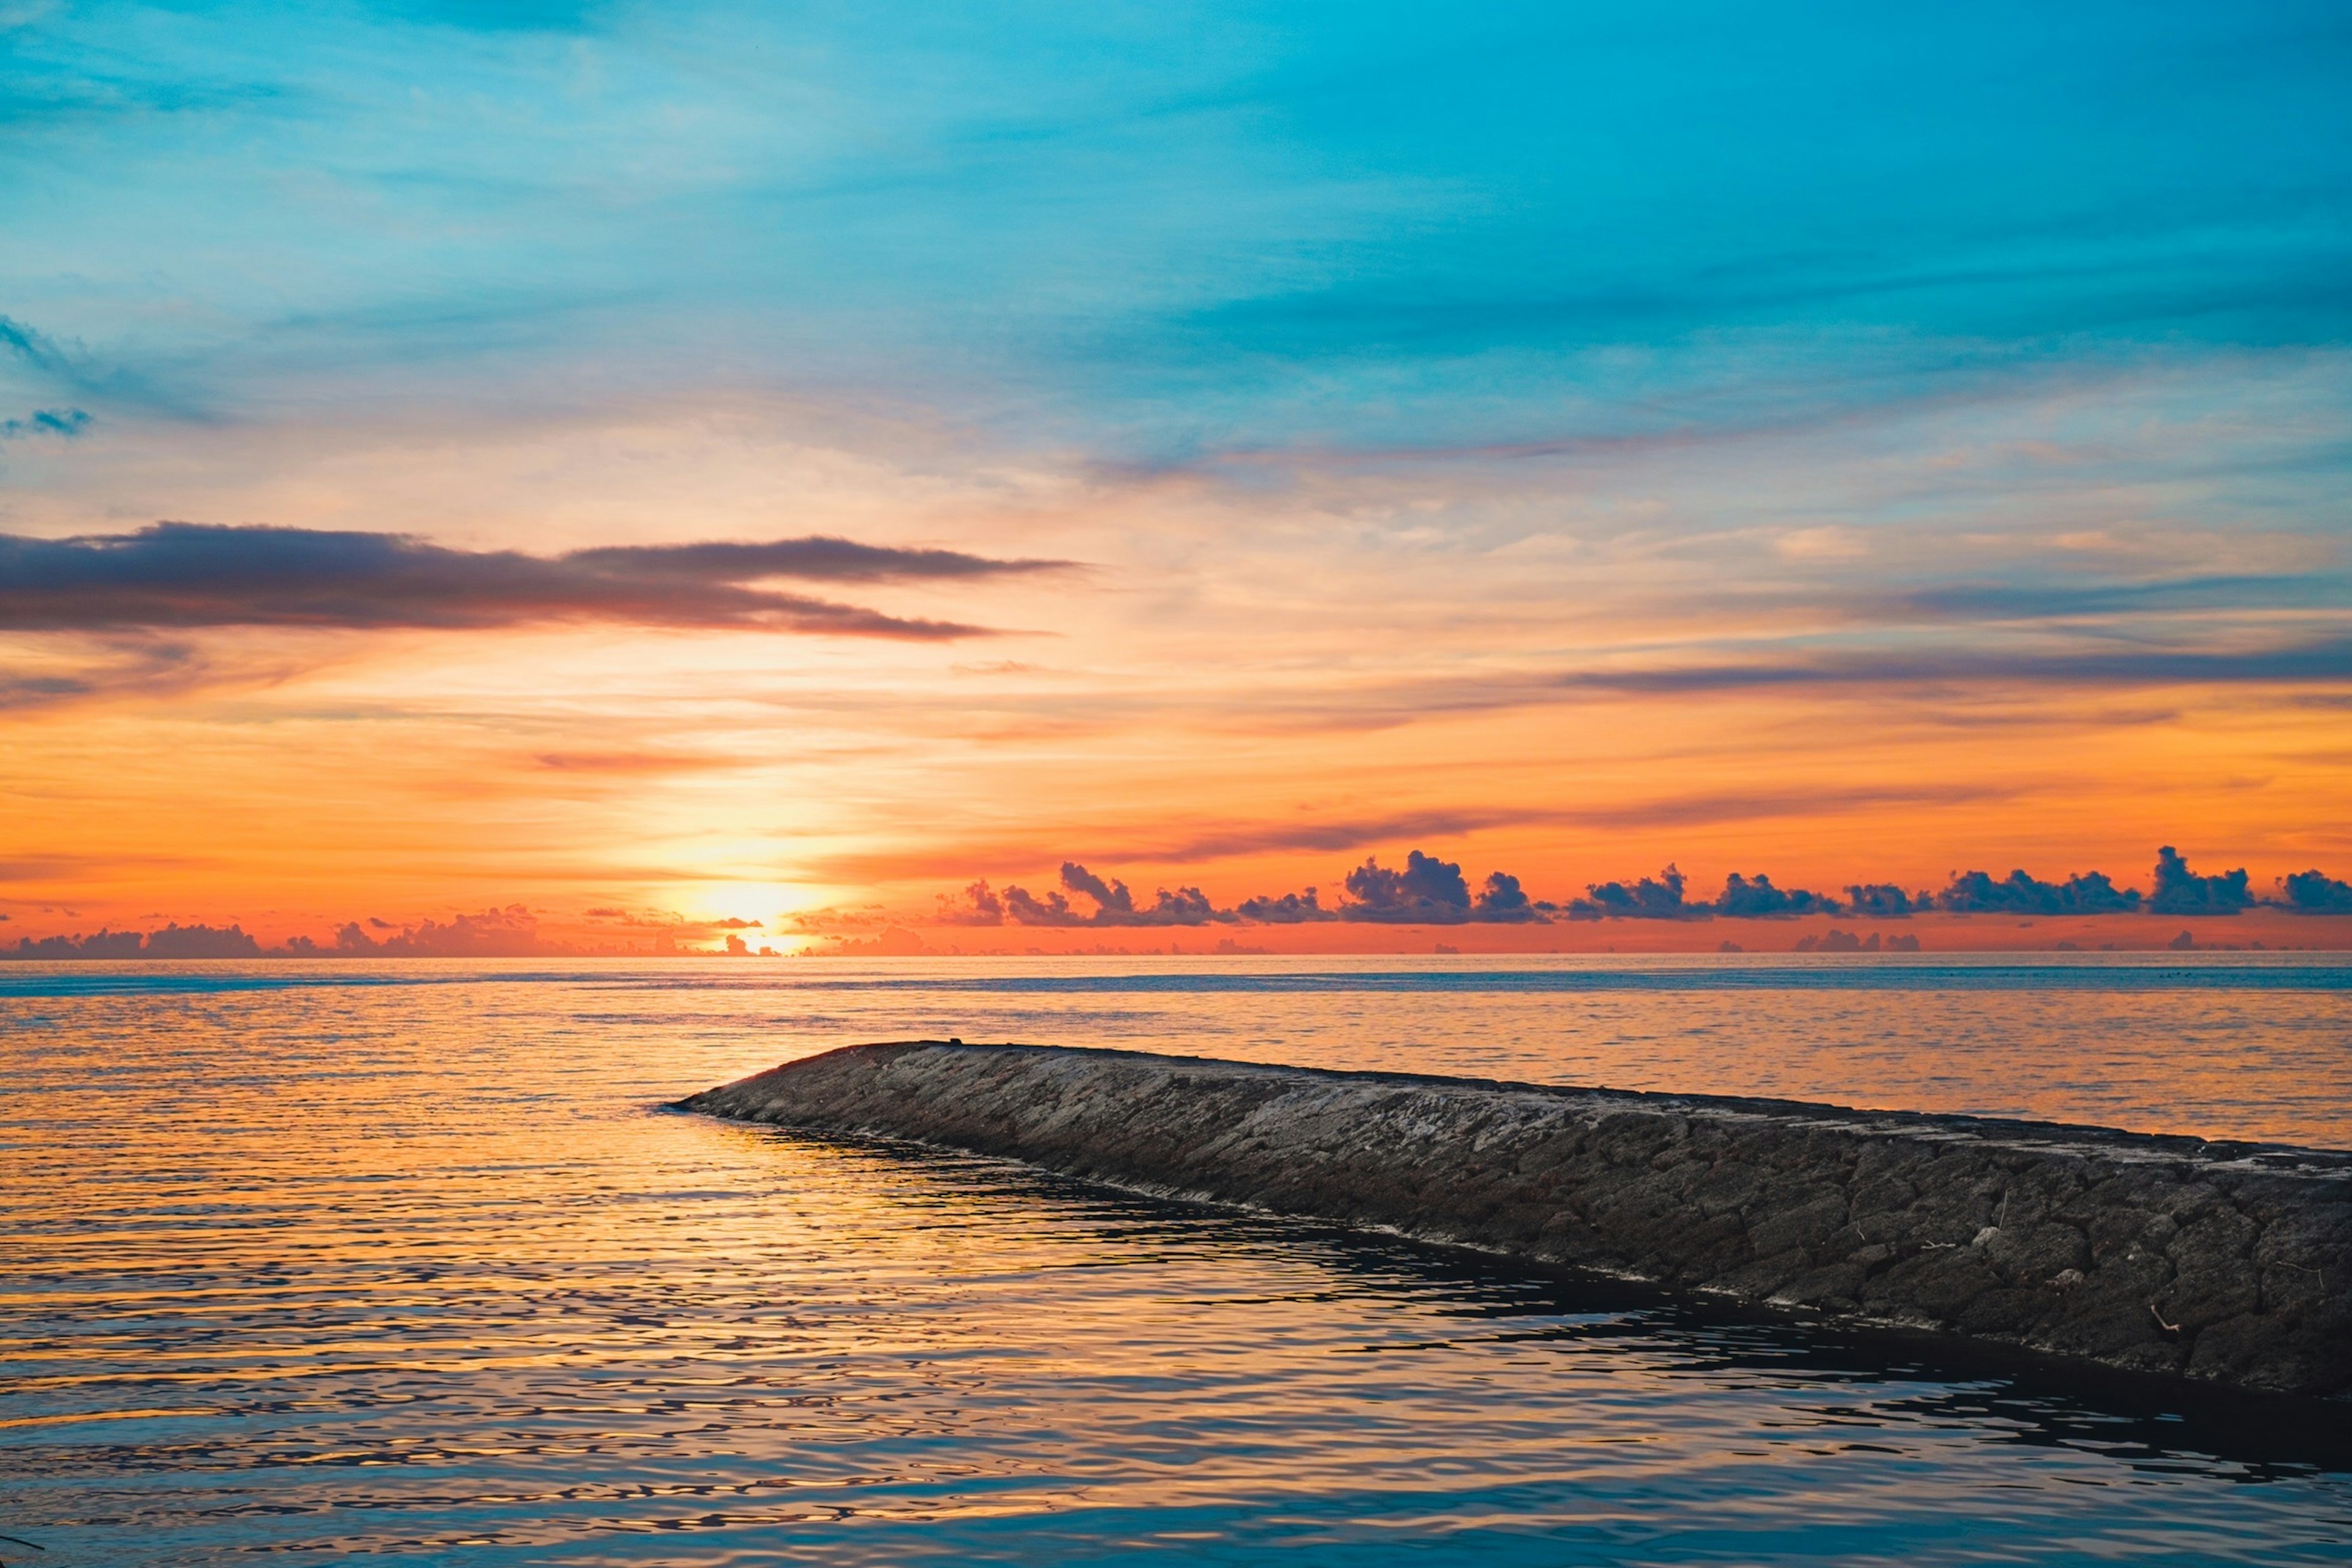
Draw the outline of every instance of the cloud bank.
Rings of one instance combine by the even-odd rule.
[[[2352,914],[2352,886],[2315,869],[2282,879],[2277,899],[2257,898],[2244,868],[2211,875],[2196,873],[2172,846],[2159,851],[2149,893],[2118,886],[2103,871],[2082,872],[2046,881],[2020,868],[1999,879],[1982,869],[1957,872],[1943,889],[1912,891],[1892,882],[1847,883],[1843,898],[1800,887],[1780,887],[1767,874],[1730,873],[1713,899],[1693,899],[1685,875],[1671,863],[1654,877],[1587,884],[1584,895],[1560,903],[1530,898],[1517,875],[1490,871],[1475,892],[1460,864],[1412,848],[1401,867],[1385,867],[1373,856],[1346,872],[1338,900],[1327,903],[1318,888],[1244,898],[1229,910],[1217,907],[1196,886],[1158,890],[1150,906],[1139,907],[1124,882],[1100,877],[1075,860],[1063,863],[1059,889],[1036,896],[1015,884],[998,891],[982,879],[957,894],[939,897],[940,925],[1080,927],[1351,922],[1413,926],[1604,921],[1793,920],[1813,915],[1898,920],[1927,913],[2074,916],[2136,913],[2229,915],[2260,906],[2308,914]]]
[[[237,923],[223,927],[171,924],[153,931],[115,931],[19,939],[13,948],[0,947],[0,960],[176,960],[323,957],[445,958],[558,956],[574,953],[578,949],[540,937],[536,914],[522,905],[512,905],[475,915],[460,914],[445,922],[429,920],[402,927],[378,919],[347,921],[326,944],[307,936],[296,936],[278,947],[266,948]],[[369,927],[392,933],[380,938],[369,935]]]
[[[1587,885],[1586,896],[1562,904],[1530,899],[1513,874],[1490,871],[1475,890],[1459,865],[1414,849],[1401,867],[1382,867],[1375,857],[1350,869],[1338,902],[1326,904],[1317,889],[1243,900],[1232,909],[1220,909],[1197,887],[1160,888],[1145,903],[1122,881],[1066,860],[1057,888],[1040,894],[977,879],[956,895],[941,895],[934,925],[1093,929],[1302,924],[1339,921],[1402,926],[1543,923],[1558,921],[1785,920],[1810,914],[1894,918],[1929,912],[2010,915],[2131,914],[2230,916],[2258,907],[2312,916],[2352,917],[2352,883],[2314,869],[2280,878],[2276,898],[2256,898],[2244,869],[2200,875],[2168,846],[2158,852],[2153,894],[2116,887],[2105,874],[2091,871],[2048,882],[2020,869],[1998,880],[1981,870],[1957,874],[1941,892],[1911,894],[1887,883],[1848,885],[1846,900],[1775,885],[1768,876],[1733,873],[1716,900],[1691,900],[1686,878],[1671,864],[1655,877]],[[162,929],[22,938],[0,950],[0,961],[354,958],[385,959],[553,957],[595,952],[542,936],[535,911],[518,904],[402,925],[376,918],[345,922],[326,942],[302,935],[268,948],[239,925],[169,924]],[[1799,952],[1919,952],[1916,936],[1853,933],[1834,928],[1797,941]],[[588,910],[588,915],[657,930],[656,953],[700,954],[671,940],[690,928],[674,921],[640,920],[615,907]],[[886,955],[929,951],[904,928],[891,928],[884,940],[838,950]],[[731,918],[690,929],[721,932],[729,954],[752,951],[739,932],[761,923]]]
[[[762,542],[605,547],[551,556],[448,548],[404,534],[164,522],[130,533],[48,540],[0,533],[0,629],[83,632],[226,626],[481,629],[559,622],[600,622],[676,628],[752,630],[929,640],[984,635],[985,627],[908,618],[758,584],[775,578],[832,583],[953,582],[1062,570],[1067,563],[984,558],[950,551],[890,549],[824,535]]]

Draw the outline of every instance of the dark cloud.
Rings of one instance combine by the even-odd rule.
[[[2147,906],[2151,912],[2165,914],[2237,914],[2255,902],[2249,889],[2249,873],[2243,868],[2215,875],[2196,875],[2172,846],[2160,847]]]
[[[1861,917],[1889,919],[1907,918],[1916,912],[1924,912],[1933,907],[1933,895],[1924,890],[1915,895],[1892,883],[1848,884],[1844,889],[1848,911]]]
[[[199,925],[183,927],[174,922],[147,934],[142,957],[184,959],[238,958],[260,956],[261,950],[257,942],[235,924],[224,929]]]
[[[536,916],[523,905],[513,905],[471,916],[460,914],[446,923],[426,920],[380,941],[370,937],[358,922],[348,923],[336,933],[333,952],[342,956],[406,957],[515,957],[555,955],[572,951],[566,945],[543,941],[538,936]]]
[[[1462,868],[1415,849],[1406,852],[1403,869],[1393,871],[1370,856],[1347,876],[1348,902],[1340,908],[1341,919],[1404,925],[1450,925],[1470,918],[1470,885],[1462,879]]]
[[[823,536],[768,542],[600,548],[552,557],[446,548],[407,535],[161,522],[133,533],[48,540],[0,534],[0,628],[48,631],[240,626],[471,629],[569,621],[931,639],[982,635],[983,627],[907,618],[754,584],[773,577],[843,582],[957,580],[1055,569],[1064,563],[982,558],[947,551],[885,549]]]
[[[829,582],[892,582],[978,578],[1068,570],[1070,562],[1029,559],[1002,560],[942,550],[874,546],[837,537],[818,535],[765,542],[709,542],[679,545],[606,547],[574,551],[559,560],[592,571],[730,583],[781,577]]]
[[[1244,900],[1236,907],[1236,912],[1243,920],[1257,923],[1276,924],[1309,923],[1337,921],[1341,917],[1337,910],[1324,908],[1320,903],[1317,888],[1309,887],[1299,892],[1286,893],[1278,897],[1259,896]]]
[[[1566,910],[1570,920],[1617,918],[1671,920],[1704,920],[1713,915],[1712,907],[1703,901],[1695,905],[1685,900],[1685,878],[1672,863],[1655,879],[1644,878],[1630,887],[1621,881],[1587,885],[1588,897],[1570,900]]]
[[[2254,905],[2243,869],[2215,876],[2197,876],[2168,847],[2159,852],[2153,895],[2116,886],[2105,873],[2089,870],[2050,882],[2020,868],[1999,879],[1979,869],[1955,874],[1941,892],[1909,891],[1892,882],[1848,884],[1843,900],[1811,889],[1776,886],[1769,875],[1730,873],[1717,899],[1693,900],[1684,874],[1671,863],[1654,878],[1587,885],[1586,896],[1560,905],[1530,898],[1516,875],[1490,871],[1475,892],[1460,866],[1416,849],[1396,868],[1370,857],[1347,873],[1340,901],[1326,904],[1316,889],[1243,899],[1232,910],[1218,910],[1199,889],[1160,889],[1150,906],[1139,907],[1125,884],[1066,861],[1057,889],[1038,896],[1016,886],[997,894],[984,879],[939,901],[940,924],[1080,927],[1194,925],[1228,921],[1276,925],[1343,921],[1400,925],[1545,922],[1556,918],[1676,921],[1787,919],[1824,915],[1899,920],[1933,911],[2059,916],[2131,913],[2233,913]],[[2282,879],[2280,907],[2310,913],[2352,913],[2352,886],[2314,870]],[[1915,951],[1915,938],[1887,937],[1885,951]],[[1824,937],[1804,951],[1878,951],[1822,946]]]
[[[1736,872],[1728,875],[1724,891],[1712,906],[1717,913],[1727,918],[1787,918],[1808,914],[1839,912],[1836,900],[1801,889],[1780,889],[1772,884],[1769,876],[1759,874],[1751,880]]]
[[[11,959],[28,960],[85,959],[124,959],[139,957],[143,944],[143,934],[136,931],[117,932],[105,930],[92,935],[59,935],[38,939],[20,938],[14,948],[0,949],[0,953]]]
[[[1947,911],[2054,915],[2128,912],[2141,908],[2141,895],[2135,889],[2116,888],[2105,873],[2089,872],[2071,876],[2063,884],[2041,880],[2020,868],[2000,881],[1979,869],[1956,874],[1947,888],[1935,896],[1935,906]]]
[[[20,939],[13,949],[0,949],[0,957],[27,960],[86,959],[216,959],[254,958],[265,955],[257,942],[237,925],[217,928],[201,924],[184,926],[174,922],[152,932],[102,931],[91,935],[63,935],[39,939]]]
[[[1005,913],[1016,923],[1042,926],[1139,927],[1191,927],[1235,921],[1234,911],[1217,910],[1198,887],[1156,889],[1152,904],[1139,909],[1130,891],[1121,880],[1102,879],[1076,862],[1065,862],[1059,870],[1063,889],[1093,900],[1097,907],[1090,915],[1073,908],[1064,891],[1049,892],[1042,900],[1016,886],[1007,888],[1001,898]]]
[[[1518,878],[1497,870],[1489,874],[1473,902],[1470,917],[1473,921],[1492,923],[1539,923],[1547,921],[1549,905],[1539,905],[1530,900],[1522,889]]]
[[[1343,920],[1381,923],[1442,924],[1461,923],[1471,919],[1473,898],[1459,865],[1441,860],[1417,850],[1410,850],[1403,868],[1381,868],[1372,857],[1348,873],[1344,884],[1349,899],[1340,910]]]
[[[939,910],[935,918],[938,924],[961,926],[995,926],[1003,924],[1005,919],[1004,903],[983,879],[969,884],[961,900],[946,894],[938,895]]]
[[[2328,877],[2315,868],[2280,879],[2281,894],[2280,906],[2293,912],[2310,914],[2352,914],[2352,883]]]
[[[1049,890],[1042,900],[1015,884],[1007,887],[1002,895],[1005,914],[1014,923],[1034,926],[1074,927],[1087,923],[1085,916],[1072,907],[1064,892]]]
[[[0,440],[16,439],[38,436],[50,436],[69,440],[79,437],[92,421],[92,416],[79,408],[36,410],[28,416],[0,420]]]

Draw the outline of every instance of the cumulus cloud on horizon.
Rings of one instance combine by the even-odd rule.
[[[1776,920],[1812,914],[1885,919],[1934,911],[1960,914],[2229,916],[2261,908],[2309,916],[2352,917],[2352,884],[2315,868],[2278,878],[2276,897],[2256,896],[2246,869],[2200,874],[2171,846],[2159,850],[2152,894],[2114,885],[2104,873],[2084,872],[2049,882],[2019,869],[2000,879],[1979,870],[1955,874],[1942,891],[1911,893],[1891,883],[1850,883],[1844,900],[1773,883],[1769,876],[1732,874],[1717,900],[1690,900],[1685,876],[1671,864],[1655,877],[1587,885],[1587,895],[1563,905],[1529,898],[1514,874],[1490,871],[1475,892],[1459,865],[1414,849],[1401,867],[1382,867],[1375,856],[1349,871],[1339,900],[1327,904],[1318,889],[1243,899],[1232,909],[1218,908],[1199,887],[1160,888],[1144,903],[1122,881],[1066,860],[1056,888],[1039,894],[976,879],[957,895],[940,895],[932,925],[1097,929],[1353,922],[1398,926],[1538,923],[1559,920]],[[536,911],[513,904],[470,914],[399,923],[374,917],[346,921],[324,942],[299,935],[269,948],[237,924],[170,923],[157,930],[26,936],[0,948],[0,960],[547,957],[594,952],[543,936]],[[658,929],[656,952],[693,952],[670,938],[759,929],[762,923],[735,917],[702,924],[636,917],[616,905],[587,910],[587,919]],[[1852,951],[1821,937],[1801,951]],[[1889,937],[1888,951],[1912,951],[1912,939]],[[792,928],[812,933],[824,928],[797,916]],[[750,951],[737,935],[727,940],[729,952]]]
[[[0,947],[0,960],[311,958],[325,957],[449,958],[555,956],[574,953],[578,949],[540,937],[536,914],[519,903],[440,922],[430,919],[404,926],[376,918],[347,921],[327,943],[300,935],[268,949],[237,923],[223,926],[171,924],[152,931],[102,930],[95,933],[19,939],[14,947]],[[392,933],[381,938],[369,935],[370,929]]]
[[[1460,865],[1412,848],[1401,867],[1382,866],[1376,855],[1347,871],[1338,900],[1327,902],[1318,888],[1244,898],[1229,910],[1217,908],[1196,886],[1159,891],[1152,905],[1139,909],[1123,882],[1099,877],[1074,860],[1062,865],[1061,888],[1038,897],[1015,885],[997,892],[984,879],[940,900],[939,924],[1065,926],[1357,923],[1422,925],[1602,921],[1790,920],[1815,915],[1899,920],[1930,912],[2051,916],[2133,913],[2228,915],[2260,907],[2309,914],[2352,914],[2352,885],[2314,869],[2281,879],[2276,899],[2254,895],[2245,868],[2210,875],[2195,872],[2173,847],[2160,848],[2149,893],[2118,886],[2103,871],[2074,872],[2062,881],[2043,880],[2019,868],[2001,879],[1981,870],[1956,871],[1942,890],[1910,890],[1892,882],[1850,882],[1840,896],[1776,884],[1769,874],[1731,872],[1717,897],[1693,899],[1685,874],[1671,863],[1655,876],[1587,884],[1584,895],[1560,903],[1530,898],[1516,874],[1490,871],[1475,892]],[[1093,901],[1091,912],[1070,901],[1072,894]]]
[[[940,896],[938,923],[957,926],[993,926],[1007,923],[1044,927],[1128,928],[1189,927],[1238,921],[1234,910],[1217,909],[1198,887],[1156,889],[1151,903],[1139,907],[1124,881],[1099,877],[1075,861],[1066,861],[1059,869],[1061,888],[1036,896],[1016,884],[996,892],[984,879],[968,885],[961,899]],[[1070,902],[1072,893],[1092,901],[1091,912]]]
[[[766,542],[603,547],[552,556],[450,548],[405,534],[163,522],[129,533],[47,539],[0,533],[0,630],[86,632],[220,626],[482,629],[571,620],[698,629],[737,629],[932,640],[986,635],[987,627],[907,617],[759,585],[776,577],[822,583],[956,582],[1065,569],[1068,563],[986,558],[952,551],[876,546],[824,535]]]
[[[2352,914],[2352,883],[2328,877],[2315,868],[2279,879],[2282,898],[2278,901],[2281,907],[2301,913],[2318,914]]]

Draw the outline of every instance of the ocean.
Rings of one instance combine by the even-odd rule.
[[[891,1143],[824,1142],[666,1111],[667,1100],[786,1059],[862,1040],[955,1036],[2035,1118],[2352,1149],[2352,961],[2328,954],[2174,955],[552,962],[0,965],[0,1563],[103,1568],[210,1564],[1328,1563],[2340,1563],[2352,1555],[2352,1424],[2333,1412],[2070,1372],[1927,1342],[1707,1307],[1391,1238],[1094,1189],[1006,1163]]]

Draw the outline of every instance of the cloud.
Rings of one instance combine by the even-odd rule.
[[[527,907],[517,904],[471,916],[460,914],[446,923],[426,920],[378,942],[355,921],[345,925],[336,934],[333,952],[344,956],[406,957],[509,957],[552,955],[571,952],[567,945],[545,942],[538,936],[536,917]]]
[[[2096,871],[2072,875],[2063,884],[2042,880],[2019,868],[1999,881],[1979,869],[1956,874],[1946,889],[1935,895],[1935,906],[1947,911],[1969,913],[2084,914],[2132,911],[2141,908],[2141,895],[2135,889],[2116,888],[2106,875]]]
[[[1715,912],[1727,918],[1787,918],[1809,914],[1839,912],[1836,900],[1801,889],[1782,889],[1775,887],[1768,876],[1760,874],[1751,880],[1736,872],[1728,875],[1724,893],[1714,902]]]
[[[1766,874],[1729,873],[1721,894],[1712,900],[1690,899],[1686,876],[1671,863],[1655,877],[1587,885],[1586,895],[1561,905],[1531,898],[1514,874],[1490,871],[1475,892],[1460,866],[1415,848],[1397,868],[1370,857],[1346,874],[1340,901],[1327,905],[1317,889],[1242,899],[1232,910],[1220,910],[1196,886],[1158,890],[1151,905],[1139,907],[1124,881],[1097,876],[1077,862],[1063,863],[1059,888],[1037,896],[1015,885],[996,892],[985,879],[972,881],[960,895],[940,895],[937,924],[991,926],[1007,923],[1044,927],[1190,926],[1218,922],[1284,925],[1340,921],[1402,926],[1618,919],[1671,921],[1791,919],[1824,915],[1896,920],[1934,911],[2037,915],[2233,913],[2254,905],[2244,870],[2200,877],[2169,847],[2159,852],[2153,895],[2116,886],[2105,873],[2091,870],[2050,882],[2020,868],[1999,879],[1979,869],[1956,873],[1942,891],[1910,891],[1893,882],[1847,883],[1843,899],[1802,888],[1780,888]],[[2314,870],[2282,879],[2280,907],[2310,913],[2352,913],[2352,886]],[[1888,951],[1909,951],[1908,939],[1889,938]]]
[[[1833,927],[1822,936],[1808,935],[1798,940],[1794,951],[1801,952],[1920,952],[1922,943],[1917,936],[1906,934],[1882,938],[1879,932],[1872,932],[1867,939]]]
[[[1188,864],[1282,850],[1319,849],[1347,851],[1419,837],[1463,836],[1496,827],[1568,826],[1607,830],[1718,825],[1771,818],[1810,818],[1824,811],[1861,812],[1894,807],[1966,804],[2009,799],[2020,792],[2013,786],[1970,783],[1852,789],[1803,788],[1654,799],[1613,806],[1571,809],[1531,807],[1421,811],[1338,822],[1255,824],[1241,822],[1142,833],[1129,822],[1079,827],[1105,858],[1167,864]],[[842,881],[892,880],[923,874],[937,865],[940,850],[834,855],[810,863],[830,879]],[[986,864],[1031,852],[1018,842],[981,842],[958,846],[953,853],[961,862]]]
[[[110,636],[96,638],[96,659],[85,649],[84,662],[69,669],[52,665],[41,670],[0,670],[0,711],[51,707],[109,695],[167,696],[185,691],[217,678],[215,667],[191,646],[158,637]]]
[[[2222,647],[2169,647],[2152,641],[2007,652],[1957,645],[1922,649],[1915,646],[1820,655],[1801,650],[1766,657],[1688,659],[1634,668],[1593,668],[1461,679],[1408,680],[1339,693],[1318,693],[1311,701],[1263,701],[1253,711],[1290,730],[1305,725],[1346,730],[1394,727],[1441,714],[1490,713],[1621,697],[1732,696],[1762,691],[1853,693],[1965,688],[1994,692],[2043,687],[2125,691],[2175,686],[2332,686],[2352,681],[2352,637],[2330,633]],[[1735,797],[1616,813],[1641,824],[1712,811],[1721,819],[1801,814],[1801,799],[1769,795],[1751,802]],[[2016,793],[2006,786],[1969,783],[1914,790],[1858,791],[1858,805],[2000,797]],[[1538,815],[1567,824],[1601,826],[1606,813],[1562,812]]]
[[[818,535],[766,542],[712,542],[677,545],[607,547],[576,551],[559,559],[592,570],[737,583],[778,576],[824,582],[893,582],[992,577],[1071,570],[1074,563],[1034,559],[1001,560],[945,550],[873,546],[834,536]]]
[[[1286,893],[1277,897],[1256,896],[1242,900],[1236,907],[1236,913],[1245,921],[1268,924],[1299,924],[1336,921],[1341,918],[1339,910],[1325,908],[1320,904],[1317,888],[1309,887],[1299,892]]]
[[[1588,897],[1571,900],[1566,908],[1570,920],[1617,918],[1667,920],[1701,920],[1710,918],[1714,910],[1706,903],[1688,903],[1683,896],[1686,879],[1675,865],[1669,864],[1656,879],[1645,878],[1630,887],[1621,882],[1587,885]]]
[[[2213,574],[2136,581],[2100,580],[2017,583],[1962,583],[1916,590],[1893,597],[1888,607],[1900,611],[1906,621],[1924,617],[2003,620],[2065,620],[2139,613],[2261,608],[2335,608],[2344,603],[2348,584],[2341,574],[2316,571],[2292,574]]]
[[[1002,896],[1006,916],[1015,923],[1033,926],[1077,926],[1087,923],[1085,916],[1072,908],[1066,895],[1057,891],[1050,891],[1041,900],[1016,885],[1006,887]]]
[[[2315,868],[2279,879],[2283,896],[2278,905],[2294,913],[2315,914],[2352,914],[2352,883],[2327,877]]]
[[[1232,910],[1219,910],[1198,887],[1156,889],[1152,904],[1139,909],[1130,891],[1122,881],[1099,878],[1079,863],[1066,861],[1059,871],[1063,889],[1093,900],[1097,907],[1090,915],[1076,910],[1063,891],[1052,891],[1041,899],[1014,885],[1005,889],[1002,896],[1003,910],[1016,923],[1037,926],[1078,927],[1194,927],[1214,922],[1231,922],[1237,918]],[[984,883],[967,890],[976,910]]]
[[[938,896],[939,910],[935,918],[938,924],[959,926],[997,926],[1004,923],[1005,912],[1003,900],[992,890],[986,879],[976,879],[967,887],[961,900],[943,894]]]
[[[186,959],[257,958],[264,955],[258,942],[236,925],[219,928],[200,924],[184,926],[174,922],[152,932],[102,931],[92,935],[60,935],[39,939],[21,938],[13,949],[0,949],[0,957],[23,960]]]
[[[2338,681],[2352,679],[2352,637],[2331,636],[2278,642],[2245,650],[2150,647],[2001,654],[1958,648],[1927,654],[1883,653],[1613,672],[1581,672],[1559,677],[1560,689],[1661,695],[1811,686],[1906,686],[1953,683],[1979,686],[2054,681],[2086,686]]]
[[[174,923],[147,934],[142,957],[186,959],[236,958],[260,956],[258,942],[236,925],[217,929],[201,924],[184,927]]]
[[[0,346],[38,369],[54,374],[62,374],[70,368],[71,359],[54,341],[23,322],[0,314]]]
[[[37,436],[48,436],[69,440],[79,437],[92,422],[92,416],[79,408],[36,410],[28,416],[0,420],[0,440],[17,439]]]
[[[2249,873],[2242,868],[2222,874],[2201,876],[2193,872],[2173,846],[2160,847],[2147,906],[2151,912],[2165,914],[2237,914],[2255,902],[2249,889]]]
[[[1348,898],[1336,911],[1339,919],[1350,921],[1397,924],[1538,923],[1548,920],[1554,906],[1534,902],[1527,897],[1517,876],[1499,871],[1489,873],[1475,897],[1459,866],[1416,850],[1410,850],[1402,868],[1382,868],[1373,857],[1347,874],[1344,884]]]
[[[1549,906],[1540,906],[1528,900],[1516,876],[1498,871],[1489,873],[1472,905],[1471,920],[1491,923],[1538,923],[1547,921]]]
[[[1341,910],[1344,920],[1384,923],[1457,923],[1468,920],[1472,898],[1459,866],[1430,857],[1416,849],[1410,851],[1402,869],[1382,868],[1372,857],[1348,873],[1344,885],[1349,899]]]
[[[117,932],[104,930],[91,935],[57,935],[40,939],[20,938],[14,948],[0,949],[0,954],[17,960],[96,959],[134,958],[140,955],[144,935],[136,931]]]
[[[1266,825],[1250,824],[1207,829],[1184,838],[1136,846],[1139,853],[1155,860],[1189,861],[1242,857],[1282,850],[1352,850],[1364,846],[1423,836],[1456,836],[1496,826],[1551,819],[1551,812],[1503,809],[1419,811],[1370,818]]]
[[[1906,919],[1916,912],[1924,912],[1933,907],[1933,895],[1924,890],[1914,896],[1894,883],[1848,884],[1844,889],[1848,911],[1857,916],[1885,919]]]
[[[164,522],[131,533],[50,540],[0,534],[0,628],[47,631],[241,626],[467,629],[585,621],[701,629],[745,629],[928,640],[984,635],[984,627],[908,618],[753,584],[773,577],[843,582],[960,580],[1060,569],[1066,563],[985,558],[939,550],[896,550],[821,536],[772,542],[602,548],[552,557],[443,547],[404,534]]]

